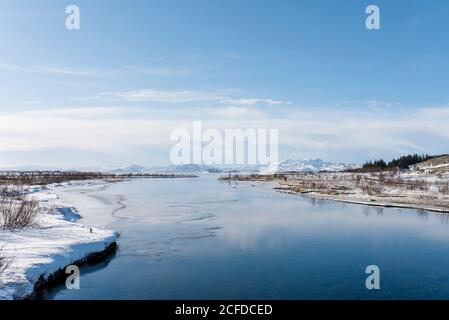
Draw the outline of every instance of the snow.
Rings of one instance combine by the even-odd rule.
[[[437,212],[449,213],[449,195],[447,191],[447,187],[449,183],[449,178],[445,175],[431,175],[419,174],[415,172],[404,172],[393,174],[389,172],[382,173],[383,181],[379,173],[322,173],[301,174],[289,176],[287,181],[279,180],[280,187],[276,190],[291,193],[299,193],[309,197],[323,198],[324,199],[378,206],[408,208],[413,208]]]
[[[219,168],[219,166],[214,166],[199,164],[186,164],[182,165],[156,166],[147,167],[138,165],[133,165],[123,168],[115,169],[111,171],[114,173],[151,173],[155,174],[166,173],[173,173],[171,174],[180,173],[218,173],[226,171],[225,168]]]
[[[410,171],[395,171],[373,172],[303,172],[285,173],[280,175],[270,174],[235,175],[220,178],[225,181],[255,181],[277,183],[279,184],[273,188],[277,191],[317,198],[378,206],[408,208],[412,208],[443,213],[449,213],[449,172],[442,172],[432,175],[425,173]]]
[[[69,186],[65,185],[60,186],[54,189],[58,196],[59,200],[65,203],[76,204],[76,208],[78,212],[82,213],[82,219],[80,222],[86,225],[94,227],[102,228],[106,227],[117,220],[116,212],[124,207],[123,201],[126,200],[122,194],[116,194],[111,191],[106,194],[102,191],[106,188],[108,188],[114,183],[108,183],[104,181],[93,181],[91,182],[73,183]]]
[[[116,232],[99,228],[92,228],[76,222],[81,216],[75,207],[62,202],[56,192],[51,191],[61,187],[66,188],[71,184],[55,185],[47,187],[28,187],[29,196],[39,200],[42,211],[37,226],[19,231],[8,231],[0,230],[0,246],[4,256],[13,257],[12,263],[1,276],[0,291],[0,300],[22,299],[33,293],[34,286],[41,276],[45,279],[60,269],[63,269],[77,260],[82,260],[90,254],[100,252],[117,240],[118,236]]]
[[[442,155],[422,162],[414,165],[410,166],[411,172],[417,172],[422,175],[422,174],[427,175],[437,174],[441,175],[448,174],[449,164],[449,155]]]
[[[320,159],[315,159],[295,160],[289,159],[280,162],[271,164],[260,168],[260,173],[265,174],[275,173],[280,172],[318,172],[322,171],[333,172],[343,171],[349,169],[354,169],[360,166],[353,164],[336,163],[324,161]]]

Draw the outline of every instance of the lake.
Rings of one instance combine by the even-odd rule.
[[[119,249],[116,255],[100,265],[81,269],[81,289],[72,291],[60,286],[45,293],[45,299],[449,299],[449,216],[408,209],[380,208],[313,199],[301,196],[278,193],[272,190],[272,185],[255,183],[221,182],[216,174],[204,174],[196,179],[141,179],[116,183],[105,189],[96,192],[96,196],[123,195],[124,208],[114,213],[115,218],[106,227],[120,232]],[[367,290],[365,286],[366,275],[365,270],[368,265],[377,265],[380,269],[381,290]]]

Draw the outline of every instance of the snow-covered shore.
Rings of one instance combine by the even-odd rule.
[[[383,172],[355,173],[347,172],[292,173],[264,175],[230,176],[221,178],[221,180],[274,182],[278,184],[274,189],[278,191],[293,194],[297,194],[307,197],[380,207],[388,207],[407,208],[430,211],[441,213],[449,213],[449,173],[427,174],[421,172],[407,171],[403,172],[397,171],[385,171]]]
[[[323,173],[312,175],[293,177],[285,181],[280,181],[277,191],[299,194],[309,197],[372,206],[385,207],[408,208],[443,213],[449,213],[449,175],[426,175],[407,172],[403,173],[372,173],[362,174],[340,173]]]
[[[96,227],[86,226],[77,222],[85,212],[80,213],[74,207],[61,201],[57,190],[73,188],[70,183],[44,187],[32,187],[28,189],[29,197],[38,199],[42,210],[37,226],[18,231],[10,231],[0,230],[0,246],[4,256],[13,258],[10,265],[1,276],[0,283],[0,300],[23,299],[33,294],[36,284],[44,282],[51,278],[55,274],[73,263],[83,261],[94,254],[99,254],[111,248],[118,239],[118,233]],[[92,184],[92,182],[81,182],[80,184]],[[95,182],[99,184],[106,184],[103,182]]]

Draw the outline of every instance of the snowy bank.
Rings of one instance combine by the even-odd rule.
[[[46,188],[33,187],[29,189],[30,197],[38,199],[42,210],[37,226],[19,231],[10,231],[0,230],[0,248],[5,256],[13,258],[11,264],[0,277],[0,300],[23,299],[33,294],[37,286],[43,286],[48,282],[52,282],[57,274],[61,275],[66,267],[72,264],[79,264],[85,262],[115,248],[115,243],[118,237],[117,232],[95,228],[91,228],[75,222],[81,217],[75,208],[60,201],[57,194]]]
[[[228,181],[249,181],[274,182],[278,184],[274,189],[280,192],[303,195],[307,197],[380,207],[391,207],[416,209],[444,213],[449,213],[449,173],[432,174],[410,171],[385,171],[364,173],[358,172],[333,172],[256,175],[222,177],[221,180]]]

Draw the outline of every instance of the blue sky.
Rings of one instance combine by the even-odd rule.
[[[0,166],[35,164],[47,166],[118,166],[130,164],[164,164],[169,162],[169,131],[179,127],[190,128],[192,120],[201,120],[210,127],[263,127],[280,129],[280,158],[323,158],[333,161],[358,162],[375,157],[390,158],[408,152],[444,153],[448,151],[449,129],[445,129],[449,116],[449,50],[448,33],[449,5],[448,1],[342,1],[232,1],[214,0],[164,1],[132,0],[12,1],[0,1],[0,128],[3,138],[0,144]],[[65,7],[71,4],[79,5],[81,12],[81,30],[72,32],[65,28]],[[371,4],[378,5],[381,11],[381,30],[367,30],[365,8]]]

